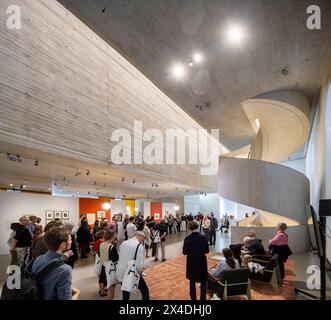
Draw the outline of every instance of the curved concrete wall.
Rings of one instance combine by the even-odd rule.
[[[255,160],[235,158],[221,157],[219,175],[219,192],[222,197],[248,206],[267,211],[285,216],[303,224],[307,224],[307,219],[305,211],[305,206],[310,204],[309,179],[301,173],[293,169],[280,165],[259,160]]]

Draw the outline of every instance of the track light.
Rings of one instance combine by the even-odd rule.
[[[76,177],[82,174],[78,171],[78,167],[75,175]]]
[[[134,178],[132,182],[134,185],[136,182],[136,180]]]
[[[90,171],[88,170],[87,169],[86,175],[89,176],[90,175]]]
[[[123,178],[122,176],[121,182],[124,182],[125,180],[124,176]]]
[[[97,185],[97,183],[98,182],[94,181],[94,185]]]

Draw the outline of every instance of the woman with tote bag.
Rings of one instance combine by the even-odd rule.
[[[115,285],[120,281],[116,281],[116,275],[115,277],[116,268],[116,264],[119,258],[116,246],[116,237],[114,232],[107,228],[104,235],[104,241],[101,243],[99,251],[100,251],[100,264],[102,265],[100,277],[100,280],[103,284],[105,289],[107,289],[107,294],[109,300],[113,300],[114,296]]]

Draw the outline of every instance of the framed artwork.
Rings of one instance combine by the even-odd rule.
[[[154,219],[160,219],[160,214],[159,213],[155,213],[154,215]]]
[[[69,211],[62,211],[62,219],[65,220],[69,220]]]
[[[54,214],[54,219],[62,219],[62,212],[60,211],[55,211]]]
[[[95,214],[93,213],[87,213],[87,216],[86,214],[88,223],[90,225],[94,224],[95,220]]]
[[[118,219],[116,220],[120,222],[121,220],[122,222],[123,216],[122,214],[121,214],[114,214],[114,216],[113,217]]]
[[[100,219],[107,217],[106,216],[106,215],[105,211],[97,211],[97,218]]]
[[[54,219],[54,212],[52,211],[46,211],[46,220],[50,220]]]

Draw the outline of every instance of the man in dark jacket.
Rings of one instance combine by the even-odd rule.
[[[215,217],[213,212],[211,212],[211,216],[210,231],[210,245],[215,245],[216,239],[216,230],[218,226],[218,222],[216,217]]]
[[[196,290],[195,283],[201,283],[200,290],[201,288],[200,299],[202,300],[206,300],[206,293],[208,277],[208,271],[206,255],[209,253],[209,247],[207,239],[202,235],[198,231],[198,225],[195,221],[189,222],[188,228],[193,232],[185,238],[183,248],[183,254],[187,256],[186,272],[186,276],[190,281],[190,292],[191,300],[196,300]]]

